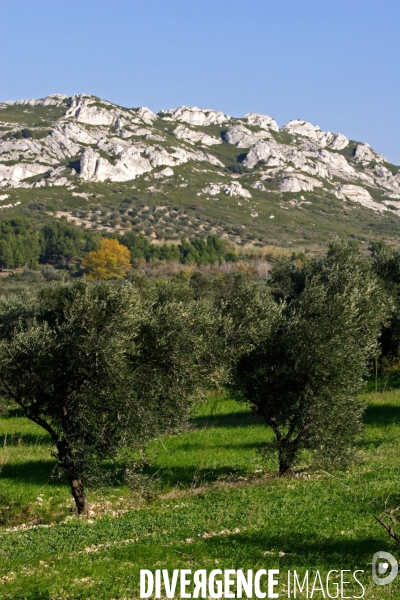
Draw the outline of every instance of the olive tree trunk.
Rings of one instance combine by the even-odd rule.
[[[298,447],[296,442],[290,441],[284,438],[278,442],[279,473],[279,475],[282,476],[288,474],[291,470],[297,456]]]
[[[72,495],[74,499],[77,509],[78,515],[82,515],[87,516],[89,509],[89,505],[86,496],[82,479],[78,477],[72,475],[68,475],[68,479],[70,484]]]
[[[67,440],[62,440],[57,443],[58,456],[60,465],[67,475],[71,490],[77,509],[78,515],[87,516],[89,509],[89,505],[86,496],[82,478],[81,475],[76,468],[76,466],[71,458],[71,450]]]

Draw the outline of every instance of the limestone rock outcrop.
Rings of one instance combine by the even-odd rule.
[[[234,118],[215,110],[183,106],[155,113],[146,107],[125,108],[86,94],[78,94],[70,97],[54,94],[41,99],[22,100],[0,104],[0,186],[3,190],[15,187],[29,188],[64,187],[70,189],[82,182],[124,182],[154,171],[154,177],[145,177],[144,189],[152,190],[155,179],[168,195],[166,179],[175,175],[174,185],[179,181],[179,187],[188,187],[187,194],[192,193],[188,172],[211,173],[205,181],[213,181],[213,172],[221,183],[200,184],[195,194],[213,197],[224,195],[246,199],[275,192],[275,202],[277,192],[288,194],[313,191],[321,196],[333,189],[338,199],[354,202],[372,210],[382,212],[387,210],[400,215],[396,202],[400,199],[400,171],[387,164],[383,156],[372,149],[368,144],[358,143],[353,152],[340,152],[350,143],[344,134],[326,132],[306,121],[292,120],[279,130],[277,123],[269,116],[257,113],[247,113],[244,117]],[[6,121],[10,105],[19,106],[17,123]],[[285,206],[301,207],[300,199],[285,197]],[[31,121],[35,107],[41,107],[39,121]],[[188,164],[184,177],[177,167]],[[377,199],[373,198],[370,189],[378,190]],[[257,214],[258,207],[254,204],[252,215]],[[62,107],[57,112],[52,107]],[[28,181],[35,175],[35,182]],[[46,113],[46,121],[40,122]]]
[[[190,143],[194,143],[199,142],[204,145],[211,146],[222,143],[220,139],[216,138],[205,133],[201,131],[196,131],[189,128],[184,125],[178,125],[172,132],[173,135],[179,139],[181,139]]]
[[[283,127],[282,130],[296,136],[299,135],[306,137],[314,141],[319,146],[323,148],[327,146],[339,151],[348,145],[349,141],[343,134],[333,134],[329,132],[322,132],[319,126],[315,126],[308,122],[297,120],[292,120]]]
[[[141,120],[149,125],[152,125],[155,120],[157,119],[157,115],[149,109],[146,107],[140,107],[137,111],[137,117]]]
[[[159,116],[164,119],[168,120],[185,122],[190,125],[197,126],[206,126],[212,124],[218,124],[226,122],[230,120],[230,117],[221,112],[209,109],[202,109],[195,107],[190,107],[182,106],[180,107],[171,109],[167,111],[160,111]]]
[[[38,106],[61,106],[64,102],[68,100],[68,96],[60,94],[53,94],[41,99],[31,99],[12,101],[8,101],[0,103],[6,105],[27,105],[35,107]]]
[[[316,187],[322,187],[323,184],[319,180],[296,173],[295,175],[290,175],[282,179],[279,183],[279,187],[282,192],[289,192],[312,191]]]
[[[256,132],[250,130],[242,124],[236,124],[228,127],[226,131],[222,133],[222,138],[227,142],[236,146],[240,148],[249,148],[261,140],[271,138],[271,135],[268,131]]]
[[[375,202],[368,191],[360,186],[348,184],[342,184],[337,187],[336,194],[338,198],[345,200],[347,199],[360,204],[377,212],[383,212],[387,210],[387,207],[383,204]]]
[[[277,132],[279,131],[279,127],[275,120],[270,117],[269,116],[257,113],[247,113],[244,117],[248,124],[259,127],[263,129],[269,130],[270,129]]]
[[[222,192],[227,195],[233,197],[248,198],[252,197],[249,191],[242,187],[242,185],[238,182],[233,182],[229,184],[210,184],[205,188],[201,191],[205,194],[215,196]]]
[[[47,172],[49,170],[49,166],[37,164],[38,163],[21,163],[8,166],[0,164],[0,187],[3,187],[8,184],[12,185],[30,177]]]
[[[80,162],[80,174],[81,178],[87,181],[98,181],[102,182],[107,181],[126,181],[134,179],[138,175],[151,170],[151,166],[149,161],[141,156],[139,151],[133,148],[129,148],[122,151],[118,160],[113,165],[106,159],[102,157],[93,148],[88,148],[83,152]]]
[[[266,166],[272,167],[284,165],[285,159],[282,149],[279,144],[272,140],[270,141],[262,141],[258,142],[251,148],[243,162],[244,165],[249,168],[254,168],[261,162]]]
[[[174,172],[172,168],[168,167],[167,167],[154,174],[154,177],[157,179],[161,179],[165,177],[170,177],[174,176]]]
[[[380,154],[373,151],[367,143],[363,143],[358,145],[355,150],[354,155],[354,161],[361,163],[368,163],[373,161],[378,162],[385,162],[385,158]]]
[[[65,118],[75,118],[78,122],[90,125],[103,125],[108,127],[112,126],[116,126],[120,117],[120,112],[116,109],[110,103],[102,102],[100,107],[92,97],[81,94],[72,97],[71,103],[70,107],[65,116]]]

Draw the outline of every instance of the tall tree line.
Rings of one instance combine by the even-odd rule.
[[[37,268],[39,264],[66,264],[72,261],[80,261],[87,253],[96,249],[102,238],[101,234],[83,230],[63,221],[59,221],[48,224],[37,230],[28,220],[20,218],[0,221],[0,269],[11,269],[25,266],[31,268]],[[152,260],[179,261],[184,264],[210,264],[238,260],[236,254],[227,248],[224,242],[214,235],[209,235],[206,240],[200,239],[184,240],[179,244],[153,244],[144,235],[126,231],[122,236],[105,234],[105,237],[114,238],[129,249],[132,263],[139,259]]]

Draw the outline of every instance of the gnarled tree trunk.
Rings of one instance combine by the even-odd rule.
[[[78,515],[87,515],[89,510],[89,505],[86,496],[84,488],[82,479],[78,477],[72,475],[68,475],[70,485],[72,494],[76,504]]]
[[[296,458],[297,454],[297,444],[284,438],[279,441],[278,445],[279,465],[279,475],[281,476],[285,475],[289,473]]]
[[[59,464],[66,473],[71,487],[71,492],[75,502],[78,514],[84,516],[88,515],[89,507],[84,488],[82,476],[77,471],[76,466],[71,456],[71,450],[67,441],[65,440],[61,440],[57,442],[57,447],[59,460]]]

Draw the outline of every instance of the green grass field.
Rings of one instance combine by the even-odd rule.
[[[185,432],[153,444],[148,452],[152,462],[146,473],[151,479],[151,499],[147,501],[132,493],[115,478],[115,486],[102,490],[87,490],[94,514],[86,521],[71,515],[68,489],[64,482],[50,478],[54,465],[48,438],[37,428],[13,411],[0,418],[0,519],[0,599],[34,600],[67,599],[119,600],[139,597],[139,569],[280,569],[280,597],[287,597],[285,585],[288,570],[315,575],[317,568],[324,579],[330,569],[364,569],[365,598],[400,598],[400,577],[388,586],[377,587],[371,580],[371,558],[376,551],[385,550],[400,557],[400,550],[373,518],[376,514],[396,524],[400,504],[399,479],[400,449],[400,391],[388,391],[364,395],[367,404],[365,436],[358,442],[358,462],[345,473],[312,470],[305,455],[301,456],[295,476],[279,479],[275,475],[277,465],[274,458],[263,460],[260,450],[270,435],[263,423],[244,407],[226,398],[212,398],[199,409]],[[360,595],[360,586],[344,588],[346,596]],[[322,592],[315,591],[313,598],[323,598]]]

